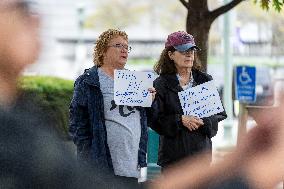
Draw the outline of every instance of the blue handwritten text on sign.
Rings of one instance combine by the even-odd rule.
[[[155,78],[155,75],[151,72],[140,72],[136,71],[120,70],[115,70],[114,79],[114,99],[116,104],[118,105],[139,106],[146,107],[150,107],[152,102],[152,96],[148,90],[149,88],[153,87],[153,82]]]
[[[215,86],[213,81],[209,81],[209,82],[204,83],[195,87],[190,88],[184,91],[182,91],[178,93],[180,101],[183,111],[184,115],[191,115],[196,116],[200,118],[207,117],[224,111],[217,88]]]

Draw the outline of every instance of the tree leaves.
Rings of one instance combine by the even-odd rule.
[[[284,1],[281,2],[277,0],[273,0],[273,6],[275,9],[276,10],[279,12],[280,12],[283,6],[283,3]]]
[[[271,0],[273,1],[269,0],[254,0],[254,3],[260,3],[260,5],[263,9],[268,11],[269,10],[271,6],[277,11],[280,12],[282,10],[284,2],[284,0]]]

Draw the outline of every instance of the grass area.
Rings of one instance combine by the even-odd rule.
[[[233,64],[236,65],[245,65],[264,66],[275,67],[284,66],[284,59],[280,59],[268,57],[260,57],[256,56],[252,57],[253,56],[247,57],[249,56],[234,56],[233,59]],[[151,59],[129,59],[128,64],[132,66],[146,65],[148,67],[153,67],[157,60],[153,58]],[[223,64],[223,57],[219,56],[209,56],[208,60],[208,64]]]
[[[156,62],[157,60],[153,58],[149,59],[129,59],[127,64],[132,65],[144,65],[153,66]]]
[[[236,65],[243,65],[262,66],[267,66],[271,67],[280,66],[284,66],[284,60],[276,59],[278,58],[265,57],[249,56],[251,57],[245,56],[234,56],[233,59],[233,64]],[[210,58],[209,56],[208,63],[211,64],[223,64],[223,57],[217,56],[211,56]]]

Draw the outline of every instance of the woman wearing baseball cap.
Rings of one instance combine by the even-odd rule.
[[[206,82],[212,80],[211,76],[201,71],[201,66],[195,61],[196,57],[196,54],[200,49],[195,43],[193,36],[183,31],[179,31],[170,34],[166,40],[165,47],[160,56],[159,60],[154,67],[154,71],[160,75],[154,82],[154,86],[157,92],[156,97],[152,105],[153,121],[151,128],[157,132],[160,136],[158,164],[164,169],[184,158],[188,157],[207,151],[210,155],[208,159],[208,164],[211,162],[212,146],[211,138],[217,134],[218,128],[218,122],[226,118],[227,116],[225,112],[220,113],[206,118],[200,118],[193,116],[183,115],[183,111],[179,101],[178,92],[179,92]]]

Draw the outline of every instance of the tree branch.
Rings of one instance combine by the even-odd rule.
[[[236,6],[243,1],[245,0],[233,0],[229,3],[227,3],[227,4],[220,7],[214,10],[209,12],[209,18],[212,18],[213,20],[219,16],[227,12]]]
[[[180,0],[181,3],[188,9],[189,9],[189,5],[187,1],[184,0]]]

